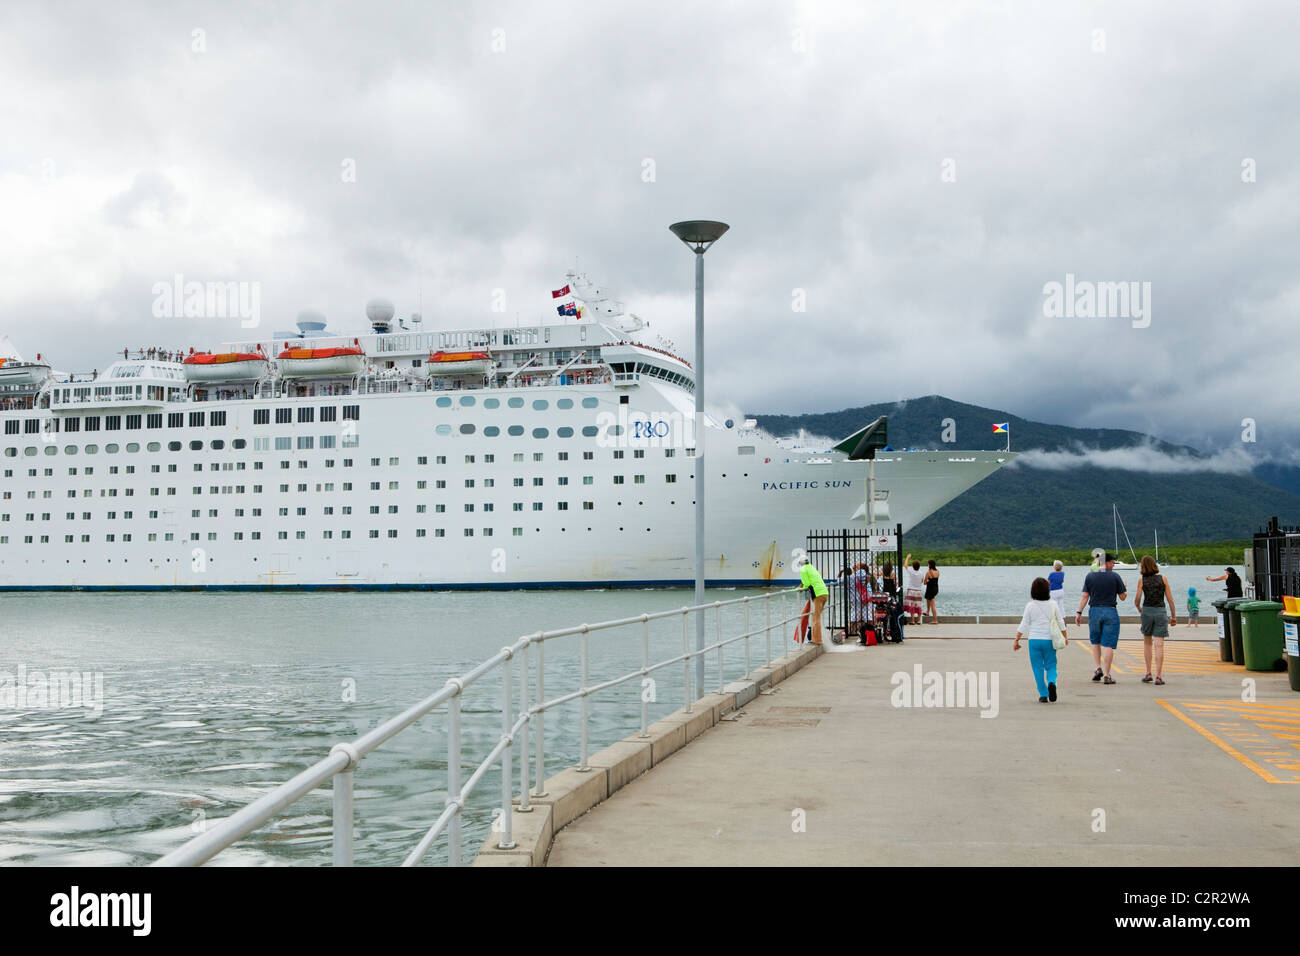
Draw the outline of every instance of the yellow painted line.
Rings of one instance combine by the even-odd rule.
[[[1242,764],[1255,772],[1268,782],[1273,783],[1300,783],[1300,781],[1283,781],[1269,772],[1209,731],[1182,713],[1162,698],[1157,698],[1156,702],[1191,727],[1224,750]]]

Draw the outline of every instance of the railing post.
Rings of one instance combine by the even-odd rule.
[[[529,651],[531,639],[522,647],[521,662],[521,705],[520,715],[527,719],[521,730],[520,746],[521,790],[520,805],[517,812],[524,813],[532,812],[533,808],[530,804],[529,732],[530,713],[528,683],[529,677]]]
[[[645,682],[649,673],[649,635],[648,614],[642,614],[643,623],[642,644],[642,682],[640,695],[641,699],[641,737],[648,737],[648,706]]]
[[[765,632],[767,665],[771,666],[772,658],[771,611],[773,594],[769,594],[765,596],[766,624]]]
[[[746,678],[752,672],[751,665],[750,640],[750,602],[747,598],[744,604],[745,650],[745,674]]]
[[[461,775],[461,689],[459,681],[448,681],[457,685],[457,693],[448,700],[448,741],[447,774],[448,778],[446,806],[456,805],[448,827],[449,846],[449,860],[451,866],[460,866],[462,862],[462,809],[460,805]]]
[[[502,663],[503,681],[503,697],[502,710],[504,747],[501,757],[502,789],[502,840],[497,844],[497,849],[508,850],[515,847],[512,837],[512,803],[513,751],[511,730],[512,724],[512,707],[513,689],[511,661],[513,654],[509,653]]]
[[[582,630],[581,646],[581,732],[580,736],[581,756],[578,772],[587,772],[591,769],[588,764],[589,726],[589,696],[587,691],[589,668],[589,634],[585,623]]]
[[[353,771],[350,769],[336,774],[333,784],[333,865],[337,867],[348,867],[353,865]]]
[[[684,673],[685,713],[691,713],[693,696],[691,682],[691,654],[688,635],[690,610],[684,607],[682,621],[682,634],[684,657]]]
[[[536,721],[536,764],[535,768],[536,788],[533,796],[541,798],[548,795],[545,789],[545,773],[544,769],[545,755],[544,728],[545,713],[542,708],[545,703],[544,674],[544,655],[545,645],[541,639],[542,631],[536,634],[538,653],[537,675],[536,679],[538,710]]]
[[[724,686],[724,647],[722,643],[722,607],[720,601],[715,601],[715,640],[718,645],[718,693],[722,695]]]

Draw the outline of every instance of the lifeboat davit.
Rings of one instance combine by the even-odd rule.
[[[245,381],[259,379],[268,369],[268,360],[264,355],[254,352],[230,352],[228,353],[192,353],[183,360],[184,369],[187,381],[203,382],[222,381]]]
[[[484,351],[446,352],[438,351],[430,354],[427,364],[428,375],[452,375],[485,374],[491,370],[493,364],[490,354]]]
[[[302,348],[286,347],[277,357],[280,373],[283,377],[292,378],[330,376],[350,376],[361,372],[365,363],[365,355],[360,347]]]

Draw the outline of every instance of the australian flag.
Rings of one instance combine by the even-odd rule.
[[[557,313],[561,316],[577,316],[578,314],[577,306],[572,303],[568,303],[557,306]]]

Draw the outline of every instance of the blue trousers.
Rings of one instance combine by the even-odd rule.
[[[1028,644],[1029,657],[1040,698],[1048,696],[1047,683],[1056,683],[1058,675],[1057,664],[1057,652],[1050,639],[1029,639]]]

